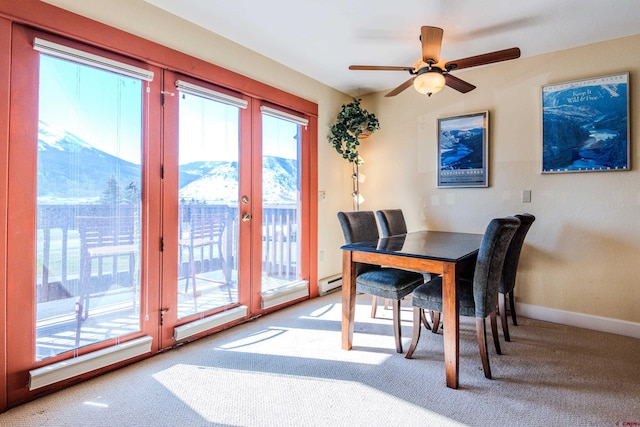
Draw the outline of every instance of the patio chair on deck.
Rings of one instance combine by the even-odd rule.
[[[228,215],[226,211],[216,211],[208,207],[189,206],[184,208],[182,212],[181,224],[188,224],[188,229],[182,230],[179,241],[180,254],[184,248],[188,253],[188,271],[186,275],[184,292],[188,294],[190,281],[195,304],[197,308],[197,280],[221,283],[227,287],[229,302],[233,301],[231,290],[231,271],[229,263],[225,256],[224,241]],[[205,274],[217,270],[222,270],[223,280]]]
[[[128,257],[128,275],[132,287],[134,283],[135,259],[139,248],[134,239],[135,231],[133,215],[124,215],[120,216],[77,216],[76,220],[80,239],[80,261],[79,294],[76,306],[77,331],[76,336],[76,347],[79,343],[81,326],[82,321],[87,319],[89,312],[89,301],[91,296],[97,293],[93,288],[109,275],[103,269],[103,262],[105,258],[111,258],[111,266],[110,279],[112,283],[117,283],[119,278],[119,261],[121,257]],[[92,273],[93,260],[97,260],[98,266],[97,276],[94,281]]]

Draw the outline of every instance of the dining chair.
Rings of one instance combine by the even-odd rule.
[[[406,234],[407,230],[406,222],[403,213],[402,209],[389,209],[387,210],[380,210],[376,211],[376,216],[381,232],[381,237],[388,237],[393,235]]]
[[[356,291],[392,300],[393,326],[397,353],[402,353],[400,313],[400,302],[402,298],[409,294],[418,286],[424,282],[422,274],[410,271],[376,265],[356,263]],[[368,241],[377,241],[379,237],[374,211],[356,211],[354,212],[339,212],[338,217],[346,244]]]
[[[507,314],[506,299],[509,298],[509,311],[514,325],[517,326],[514,291],[516,283],[516,278],[521,250],[526,236],[532,224],[535,220],[535,216],[531,214],[525,213],[521,215],[514,215],[520,220],[520,224],[509,246],[505,259],[498,296],[498,311],[500,315],[503,333],[505,340],[510,341],[510,337],[507,320]]]
[[[376,211],[376,218],[377,218],[381,233],[381,237],[388,237],[393,235],[406,234],[407,230],[406,223],[401,209],[393,209],[391,210],[380,210]],[[377,298],[374,294],[372,297],[371,318],[375,318],[377,310]],[[385,299],[384,308],[387,309],[389,300]]]
[[[497,354],[501,354],[497,326],[496,303],[506,252],[520,222],[516,217],[492,219],[486,229],[479,249],[473,279],[471,283],[464,279],[460,279],[458,290],[459,316],[476,317],[476,333],[485,378],[492,379],[488,354],[485,319],[490,316],[493,339]],[[422,314],[423,310],[432,310],[436,312],[442,312],[443,301],[442,296],[442,278],[439,276],[416,288],[412,294],[412,304],[414,308],[412,341],[405,358],[411,358],[419,340]]]
[[[397,235],[406,234],[408,230],[403,212],[401,209],[389,209],[385,210],[380,210],[376,211],[376,216],[380,229],[382,238]],[[376,314],[377,304],[377,300],[375,296],[373,296],[372,305],[372,312],[371,317],[374,318]],[[432,277],[431,273],[425,272],[419,272],[422,274],[425,281],[429,281]],[[425,327],[430,327],[425,317],[424,319]],[[385,310],[387,307],[387,302],[385,299]],[[433,318],[434,313],[431,313],[431,317]]]

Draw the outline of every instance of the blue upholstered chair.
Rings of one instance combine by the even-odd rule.
[[[415,288],[424,282],[422,274],[394,268],[384,268],[378,265],[374,265],[358,263],[356,267],[356,289],[360,292],[393,300],[393,325],[397,352],[402,354],[400,314],[400,300],[411,293]],[[368,241],[375,241],[379,240],[379,235],[375,217],[373,211],[360,211],[356,212],[338,212],[338,218],[347,244]]]
[[[401,209],[394,209],[392,210],[377,211],[376,215],[381,232],[381,237],[387,237],[395,235],[406,234],[407,230],[406,223]],[[377,298],[374,294],[372,297],[371,318],[375,318],[377,309]],[[383,307],[387,308],[387,299]]]
[[[485,377],[491,379],[491,373],[488,355],[485,319],[490,316],[494,343],[497,353],[501,354],[498,338],[496,304],[505,258],[510,243],[520,223],[520,219],[513,217],[492,219],[484,234],[477,257],[474,275],[471,283],[462,278],[458,289],[459,311],[461,316],[475,317],[478,344]],[[412,295],[412,303],[414,307],[413,338],[405,358],[411,358],[420,337],[422,310],[430,310],[442,313],[442,278],[439,276],[415,289]]]
[[[388,210],[380,210],[376,211],[376,215],[381,232],[381,237],[387,237],[407,233],[407,228],[405,219],[401,209],[390,209]]]
[[[401,209],[388,209],[386,210],[380,210],[376,211],[376,218],[377,218],[381,233],[381,237],[386,237],[404,234],[408,233],[405,218]],[[375,317],[377,304],[376,298],[374,295],[372,302],[372,313],[371,317]],[[422,272],[425,281],[431,280],[433,274],[426,272]],[[424,318],[425,327],[429,327],[426,318]],[[385,300],[385,310],[387,306],[387,304]]]
[[[535,216],[527,213],[520,215],[514,215],[520,220],[520,224],[511,242],[505,259],[498,297],[498,310],[500,314],[502,327],[505,340],[510,341],[509,331],[507,321],[506,298],[509,297],[509,310],[512,318],[513,324],[517,326],[514,291],[516,283],[516,275],[521,251],[526,236],[532,224],[535,220]]]

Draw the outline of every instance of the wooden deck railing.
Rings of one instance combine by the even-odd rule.
[[[38,302],[42,302],[78,296],[81,255],[77,218],[91,216],[102,217],[136,210],[128,205],[87,205],[40,205],[37,214],[37,288]],[[297,240],[297,211],[295,206],[268,206],[263,208],[262,230],[263,235],[262,256],[263,274],[280,279],[295,281],[298,267]],[[199,210],[226,211],[228,220],[226,228],[226,258],[233,271],[237,271],[237,261],[238,211],[236,207],[197,204],[193,206]],[[112,274],[120,274],[132,277],[133,272],[127,271],[128,263],[122,265],[104,272],[92,271],[92,279],[97,280],[99,272],[103,280],[110,280]],[[189,209],[189,205],[181,204],[182,209]],[[187,267],[181,266],[180,271]]]

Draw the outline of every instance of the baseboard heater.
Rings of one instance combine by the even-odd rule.
[[[240,306],[229,310],[183,325],[174,328],[174,340],[179,341],[189,337],[239,319],[246,317],[247,313],[247,306]]]
[[[322,296],[334,291],[342,286],[342,275],[338,274],[333,276],[328,277],[319,281],[319,294]]]
[[[101,368],[139,356],[151,352],[152,337],[148,336],[126,342],[94,352],[71,359],[59,362],[40,368],[29,371],[29,382],[28,386],[30,391],[64,380]]]
[[[309,281],[303,280],[273,290],[267,291],[262,293],[262,308],[266,309],[297,299],[308,296],[309,294]]]

